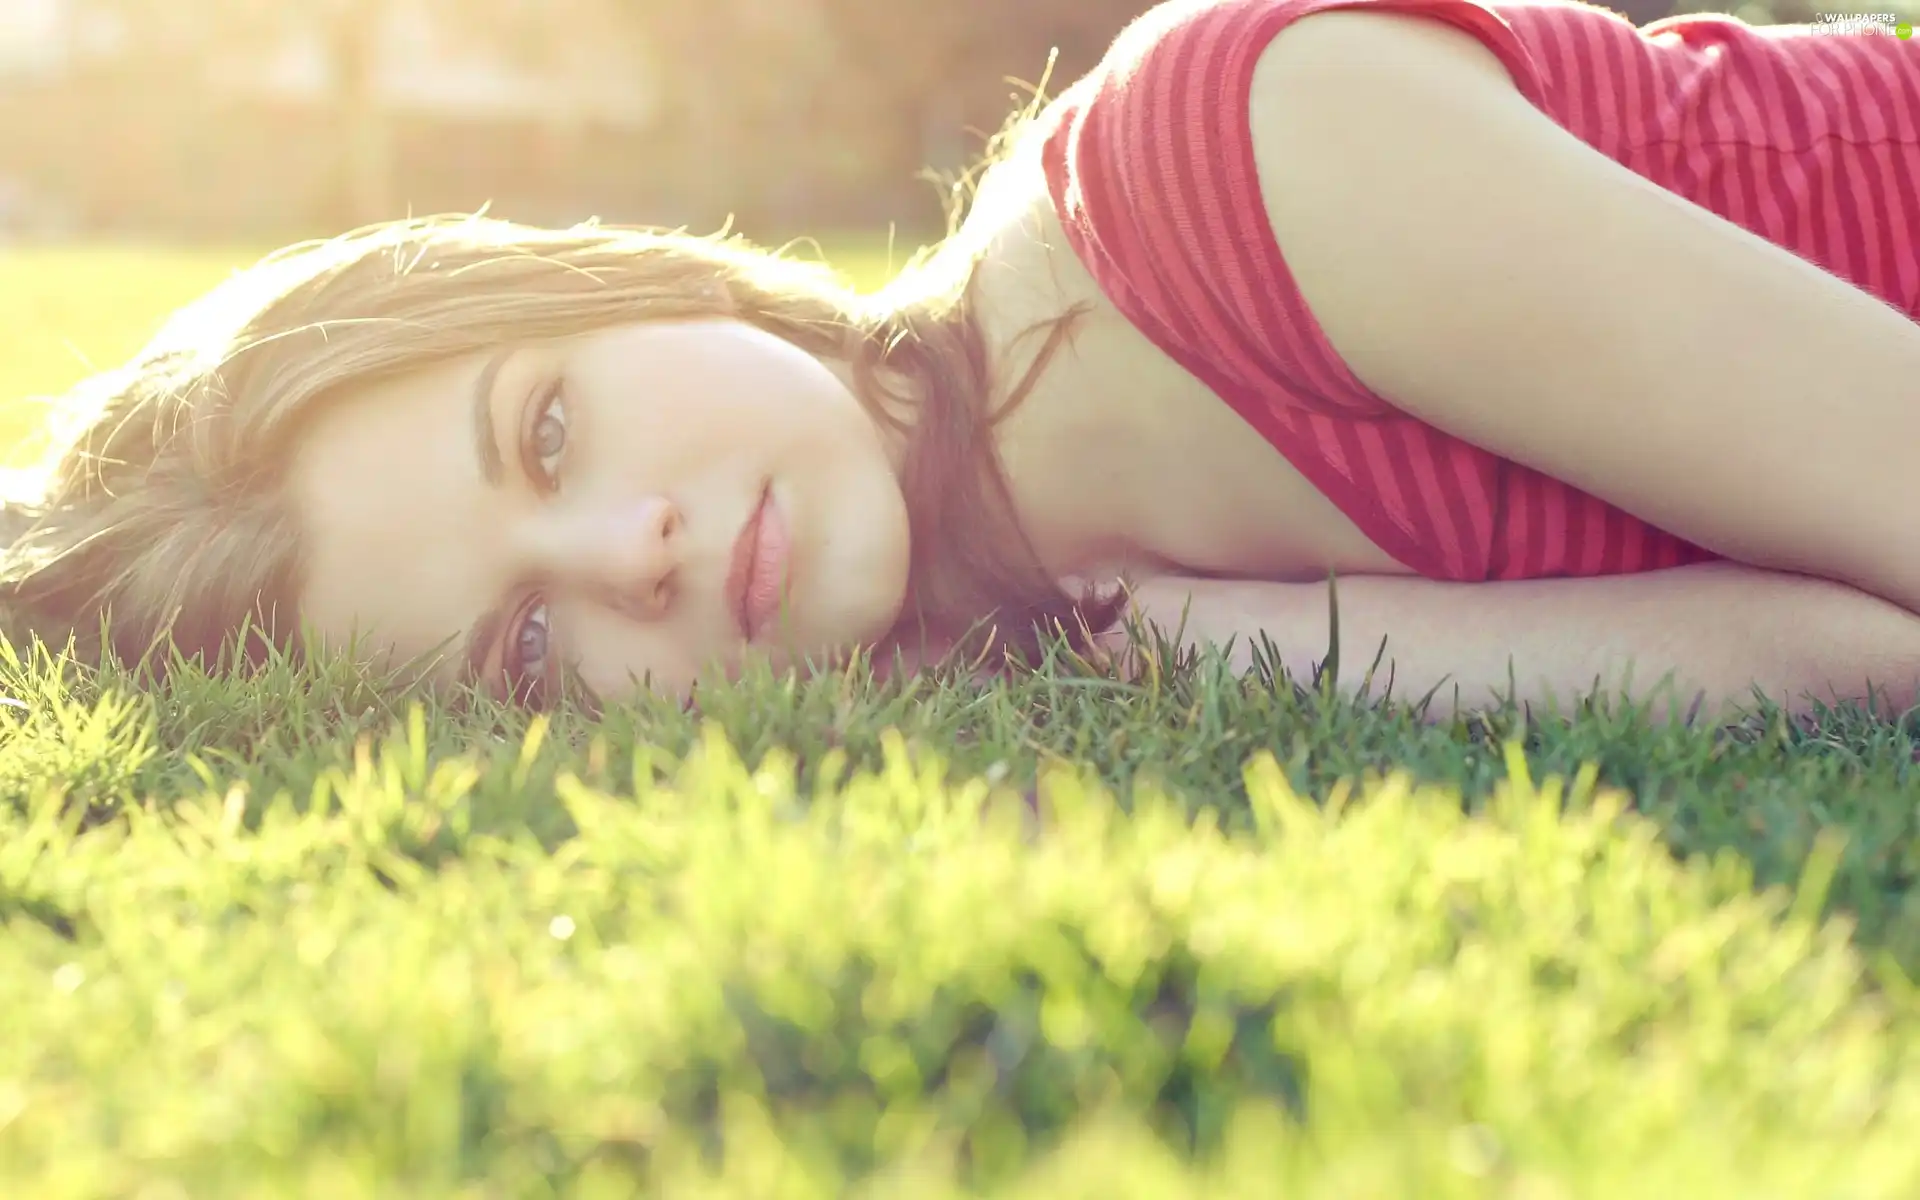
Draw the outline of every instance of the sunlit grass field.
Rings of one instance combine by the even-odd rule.
[[[1847,711],[1799,724],[1765,711],[1730,729],[1657,728],[1604,703],[1565,721],[1501,709],[1433,728],[1397,708],[1342,703],[1292,681],[1228,676],[1216,661],[1171,662],[1138,685],[1051,669],[1000,684],[754,676],[687,711],[655,702],[543,717],[401,693],[337,661],[218,681],[185,669],[162,687],[23,647],[1,647],[0,763],[0,1195],[28,1197],[1141,1197],[1909,1197],[1920,1195],[1920,850],[1914,725]],[[103,249],[0,252],[0,440],[28,446],[37,411],[18,397],[55,392],[137,347],[166,312],[254,253]],[[835,263],[868,284],[885,275],[885,255],[854,243],[829,248]]]
[[[40,448],[34,436],[44,406],[37,399],[59,393],[96,368],[105,368],[125,359],[156,331],[165,313],[208,288],[232,268],[258,256],[237,252],[107,248],[0,249],[0,445],[6,450],[0,461],[13,466]]]

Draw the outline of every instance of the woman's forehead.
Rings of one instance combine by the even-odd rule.
[[[302,531],[304,574],[300,610],[326,638],[342,639],[360,632],[392,646],[403,657],[425,652],[465,628],[494,573],[486,557],[498,540],[490,536],[492,517],[464,418],[470,410],[461,393],[476,367],[457,363],[451,367],[383,381],[339,398],[300,433],[287,466],[286,491]]]

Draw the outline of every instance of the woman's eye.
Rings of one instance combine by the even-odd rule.
[[[505,659],[505,671],[516,692],[539,686],[543,682],[550,656],[549,617],[547,604],[543,601],[532,605],[510,633]]]
[[[549,490],[557,488],[559,464],[566,448],[567,430],[563,388],[557,384],[539,397],[533,407],[523,448],[523,455],[529,474]]]

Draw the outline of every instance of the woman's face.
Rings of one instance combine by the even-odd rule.
[[[881,639],[904,604],[909,554],[908,521],[892,448],[839,374],[791,343],[739,321],[633,323],[558,342],[512,345],[355,388],[323,404],[301,437],[287,480],[301,524],[307,574],[301,613],[334,646],[360,634],[363,646],[408,658],[440,651],[431,679],[470,679],[498,695],[552,687],[567,673],[607,700],[645,688],[683,697],[705,669],[735,670],[750,644],[768,649],[776,665]]]

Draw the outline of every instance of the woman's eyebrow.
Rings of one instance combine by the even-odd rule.
[[[499,487],[503,473],[503,458],[496,437],[492,400],[494,384],[501,367],[513,355],[511,348],[498,352],[488,359],[479,372],[473,391],[472,406],[472,423],[475,451],[482,479],[490,486]]]

